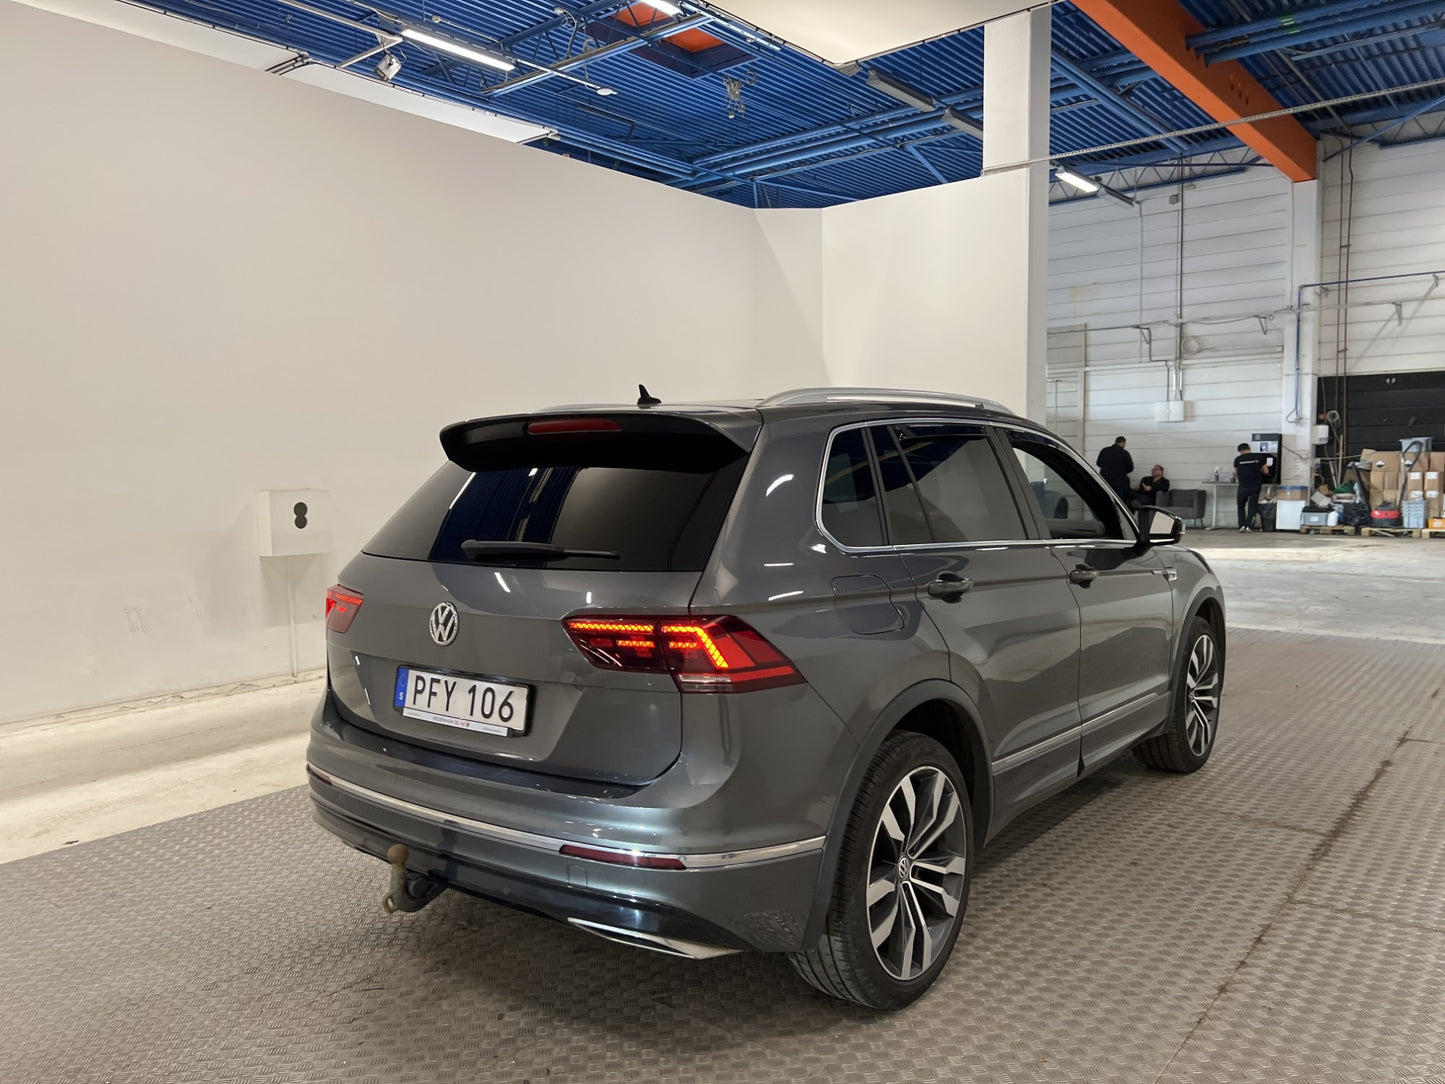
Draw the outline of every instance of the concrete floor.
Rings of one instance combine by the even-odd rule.
[[[1445,661],[1445,542],[1192,532],[1187,539],[1213,563],[1228,591],[1232,651],[1219,750],[1205,771],[1181,780],[1144,771],[1130,757],[1026,816],[982,853],[960,950],[940,987],[907,1013],[875,1018],[811,994],[775,958],[742,956],[698,964],[632,951],[450,893],[418,916],[381,915],[382,865],[348,850],[311,826],[300,784],[305,730],[320,681],[266,683],[0,728],[0,1064],[0,1081],[598,1080],[1395,1081],[1445,1082]]]

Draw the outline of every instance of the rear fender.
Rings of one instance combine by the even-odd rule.
[[[967,763],[959,763],[969,789],[976,848],[986,841],[993,808],[993,782],[990,770],[990,757],[977,721],[977,707],[958,685],[937,678],[913,684],[893,699],[862,737],[828,826],[824,851],[804,945],[814,946],[823,935],[848,819],[868,769],[883,742],[909,714],[928,704],[945,705],[954,730],[954,741],[943,742],[966,751]]]

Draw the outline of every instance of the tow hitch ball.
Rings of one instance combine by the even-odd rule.
[[[409,850],[404,844],[395,844],[387,850],[387,859],[391,866],[390,888],[381,905],[387,913],[419,911],[444,891],[447,886],[445,882],[430,875],[408,871],[406,864],[409,857]]]

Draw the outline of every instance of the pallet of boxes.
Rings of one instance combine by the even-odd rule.
[[[1365,532],[1420,537],[1445,536],[1445,507],[1442,503],[1442,478],[1445,474],[1445,452],[1437,452],[1406,442],[1404,451],[1379,451],[1367,449],[1362,452],[1361,461],[1369,463],[1368,492],[1373,524]]]

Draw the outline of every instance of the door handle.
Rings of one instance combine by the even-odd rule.
[[[1086,564],[1078,564],[1076,568],[1068,573],[1068,582],[1084,587],[1088,587],[1097,579],[1099,574],[1097,570]]]
[[[943,573],[935,580],[926,585],[926,591],[930,597],[948,602],[956,602],[975,585],[971,579],[960,577],[952,573]]]

